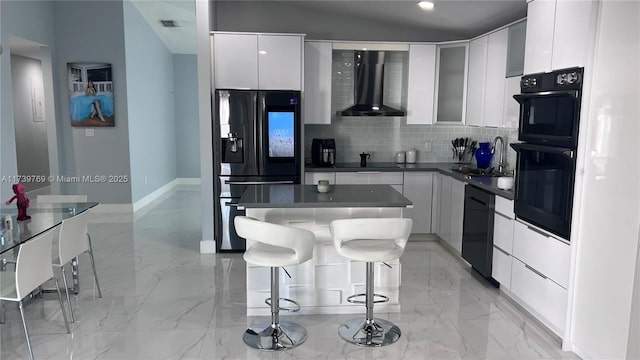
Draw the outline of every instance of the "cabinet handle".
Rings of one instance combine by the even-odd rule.
[[[227,180],[226,179],[225,184],[232,185],[260,185],[281,184],[291,184],[295,183],[291,180],[277,181],[231,181]]]
[[[510,217],[499,212],[495,211],[495,215],[499,215],[501,217],[511,221],[514,219]]]
[[[380,174],[383,172],[379,171],[359,171],[355,173],[359,174]]]
[[[530,266],[526,264],[525,263],[525,267],[539,276],[546,280],[547,278],[548,280],[547,276],[546,276],[533,268]]]
[[[498,250],[504,254],[508,256],[511,256],[511,254],[510,254],[504,250],[503,250],[499,247],[495,245],[494,244],[494,248]]]
[[[485,203],[485,202],[478,199],[474,197],[469,197],[468,199],[476,202],[477,203],[481,204],[484,207],[490,207],[489,204]]]
[[[534,232],[545,237],[549,237],[549,236],[540,230],[537,229],[530,226],[527,226],[527,228],[533,232]]]

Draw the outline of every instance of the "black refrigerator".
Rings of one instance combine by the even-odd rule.
[[[299,91],[281,91],[223,90],[215,90],[214,98],[215,102],[213,125],[214,169],[215,182],[214,224],[217,252],[241,252],[245,250],[245,240],[237,235],[234,225],[235,216],[244,215],[244,210],[239,210],[237,204],[243,193],[249,186],[263,184],[299,184],[301,180],[302,163],[301,158],[301,129],[302,125],[300,107],[301,97]]]

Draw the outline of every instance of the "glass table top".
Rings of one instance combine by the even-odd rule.
[[[98,205],[98,202],[87,202],[85,203],[32,203],[33,205],[27,209],[27,214],[32,218],[29,220],[21,221],[17,221],[17,209],[1,209],[0,212],[2,223],[0,226],[0,254],[17,247],[22,243],[55,227],[61,224],[63,220],[72,217]],[[6,221],[11,217],[12,229],[7,229]]]

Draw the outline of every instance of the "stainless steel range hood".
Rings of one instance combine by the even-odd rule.
[[[384,72],[384,63],[385,51],[354,51],[354,65],[355,76],[354,93],[355,105],[337,113],[343,116],[405,116],[404,111],[392,108],[383,104]]]

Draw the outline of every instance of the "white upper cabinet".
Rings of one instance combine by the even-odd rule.
[[[258,89],[258,58],[257,54],[258,42],[258,37],[254,34],[224,34],[214,34],[214,80],[215,88],[220,89]]]
[[[216,89],[253,89],[276,90],[301,90],[302,78],[302,53],[303,35],[272,35],[248,33],[214,33],[214,84]]]
[[[523,75],[524,60],[525,54],[526,28],[526,20],[510,26],[508,30],[508,50],[507,57],[506,76],[509,77]]]
[[[435,104],[436,104],[436,122],[443,124],[464,124],[465,118],[466,94],[467,79],[468,69],[467,65],[468,59],[468,42],[460,42],[460,43],[441,45],[437,45],[437,88]]]
[[[273,90],[301,90],[302,62],[302,54],[303,36],[279,35],[264,35],[260,34],[258,37],[258,62],[259,88]]]
[[[591,37],[584,35],[591,32],[595,25],[594,21],[596,2],[591,0],[578,1],[570,0],[535,0],[528,3],[524,72],[528,74],[540,72],[548,72],[552,70],[585,65]]]
[[[484,36],[469,42],[469,57],[467,95],[467,106],[466,125],[479,126],[483,126],[483,118],[485,98],[485,88],[487,60],[487,52],[488,36]]]
[[[511,128],[515,129],[519,127],[519,109],[520,111],[519,103],[512,96],[516,94],[520,94],[520,77],[510,77],[505,80],[504,102],[503,123],[503,127],[507,128]]]
[[[564,0],[558,0],[556,5],[554,35],[553,44],[552,69],[559,69],[586,65],[590,36],[586,36],[596,26],[594,20],[596,2],[589,0],[574,1]]]
[[[506,28],[471,41],[469,45],[469,61],[467,93],[467,104],[465,121],[466,125],[496,127],[505,127],[503,120],[504,111],[505,75],[507,59],[508,29]]]
[[[328,42],[305,42],[304,47],[304,124],[331,124],[331,80],[332,58],[332,43]]]
[[[436,45],[429,45],[413,44],[409,46],[409,65],[408,88],[408,95],[406,117],[407,115],[407,124],[433,124],[434,108],[434,94],[435,90],[434,86],[435,80],[436,58]]]
[[[553,43],[553,38],[555,11],[556,0],[535,0],[528,3],[525,49],[524,74],[528,74],[540,72],[550,71]]]
[[[491,127],[507,127],[503,119],[503,112],[505,93],[505,84],[506,80],[505,75],[507,60],[508,36],[509,30],[506,28],[488,35],[487,48],[486,74],[485,89],[485,101],[483,111],[483,125]]]

